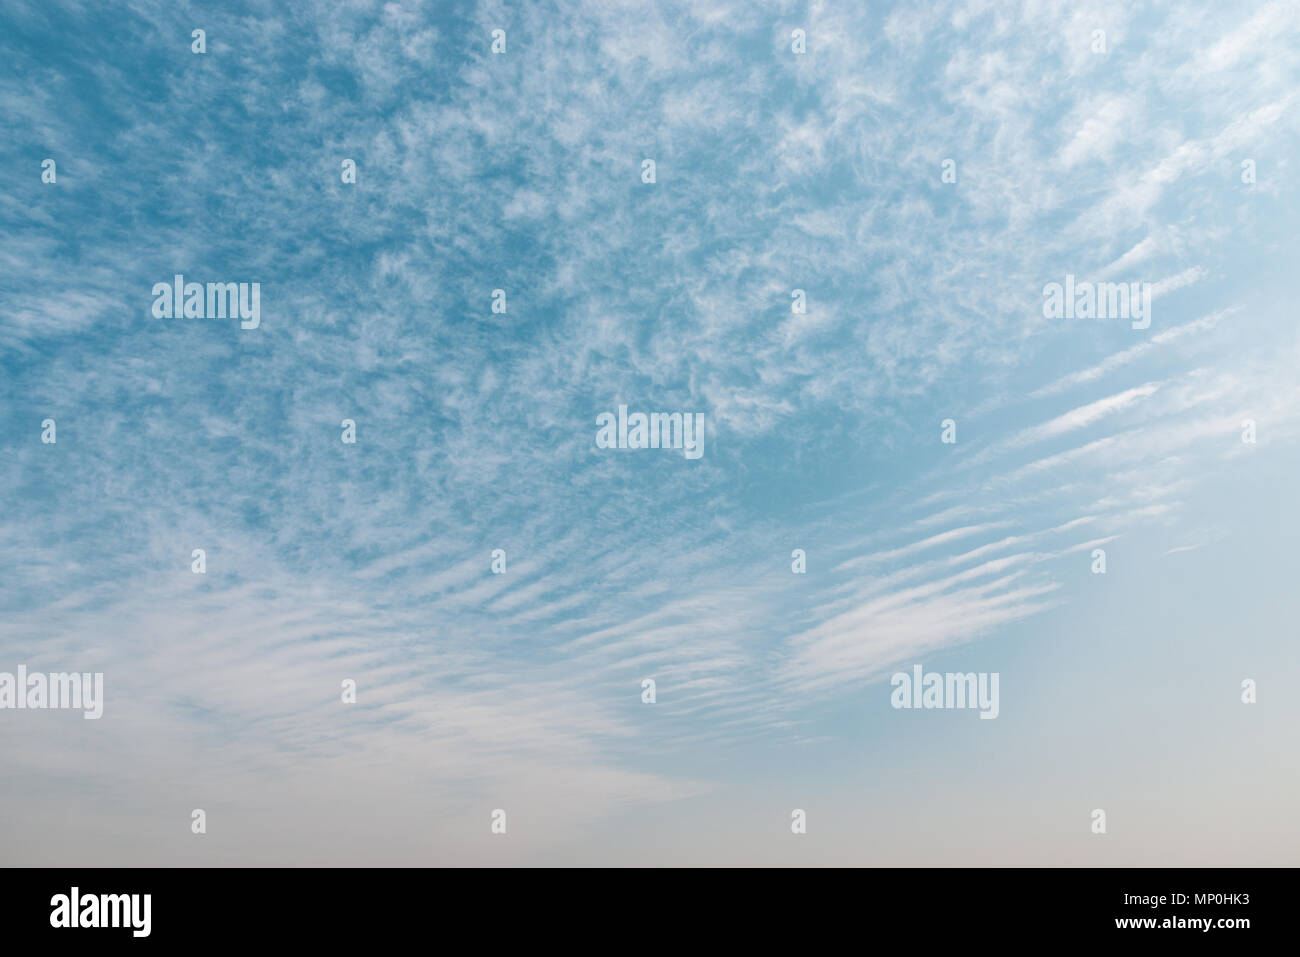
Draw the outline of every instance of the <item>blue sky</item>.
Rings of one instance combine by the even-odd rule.
[[[474,863],[1300,864],[1297,827],[1294,556],[1300,396],[1295,298],[1300,19],[1294,4],[937,3],[220,4],[1,4],[0,190],[0,667],[104,672],[106,715],[0,712],[0,858],[18,863]],[[891,709],[889,675],[913,666],[1001,674],[1000,717]],[[595,416],[617,408],[706,414],[705,455],[597,449]],[[261,282],[261,324],[153,317],[151,288],[179,273],[196,282]],[[1043,318],[1043,285],[1065,278],[1149,283],[1153,321]],[[488,833],[493,808],[509,812],[507,837]],[[790,809],[808,810],[808,835],[790,834]],[[190,834],[190,809],[207,810],[209,834]],[[1257,705],[1238,701],[1243,678],[1260,682]],[[1106,836],[1087,829],[1096,807],[1111,818]],[[357,704],[340,703],[342,679],[358,682]],[[193,548],[207,550],[207,574],[190,573]],[[791,574],[794,548],[807,550],[807,574]]]

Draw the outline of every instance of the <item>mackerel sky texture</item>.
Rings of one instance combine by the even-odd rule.
[[[1295,294],[1300,18],[1296,4],[950,3],[914,4],[0,3],[0,490],[0,667],[105,672],[104,719],[57,712],[0,712],[0,860],[31,864],[348,863],[1300,864],[1294,731],[1300,724],[1294,569],[1300,392]],[[913,666],[1001,674],[1001,716],[891,710],[888,675]],[[705,455],[597,449],[595,416],[618,408],[705,413]],[[1067,276],[1154,285],[1152,323],[1044,319],[1042,288]],[[261,282],[261,323],[152,317],[150,288],[180,272],[190,281]],[[511,815],[506,839],[488,833],[492,808]],[[1239,703],[1241,679],[1260,682],[1259,705]],[[1087,830],[1094,807],[1111,817],[1104,839]],[[807,837],[790,835],[794,807],[809,811]],[[190,835],[189,810],[202,807],[210,833]],[[358,681],[358,704],[339,703],[342,679]],[[207,549],[207,575],[190,573],[191,549]],[[1094,547],[1107,549],[1107,575],[1089,572]],[[57,445],[39,442],[43,419],[57,420]],[[507,575],[489,573],[494,548],[508,553]],[[807,575],[790,573],[794,548],[808,551]],[[957,421],[957,444],[939,442],[943,419]],[[57,160],[57,184],[40,182],[44,158]]]

